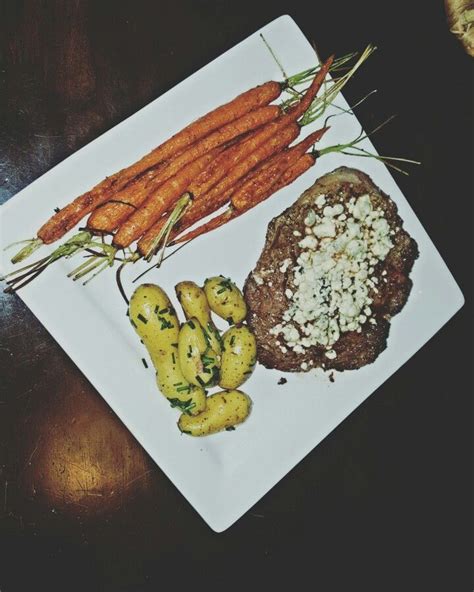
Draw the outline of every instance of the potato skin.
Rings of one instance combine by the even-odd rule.
[[[186,319],[195,318],[199,321],[209,340],[211,348],[218,354],[221,354],[222,345],[220,335],[211,318],[210,309],[206,295],[203,289],[194,282],[190,281],[184,281],[176,284],[175,291],[178,299],[183,309]]]
[[[130,299],[129,308],[129,318],[136,331],[147,348],[154,364],[153,357],[158,351],[170,349],[173,344],[177,344],[180,326],[176,313],[167,295],[159,286],[152,284],[142,284],[136,288]]]
[[[238,327],[231,327],[223,336],[223,343],[224,347],[221,359],[221,366],[219,386],[226,389],[234,389],[241,385],[249,378],[253,371],[256,363],[256,338],[247,326],[243,325]]]
[[[216,383],[219,375],[220,356],[215,353],[210,347],[207,337],[202,327],[197,318],[193,317],[181,326],[178,339],[178,355],[179,363],[182,372],[187,381],[194,385],[203,387],[212,386]]]
[[[237,324],[243,321],[247,314],[247,307],[242,293],[231,280],[222,276],[207,278],[204,284],[204,290],[210,309],[219,316],[229,322],[229,324]]]
[[[179,419],[178,426],[181,432],[194,436],[204,436],[219,432],[232,427],[243,422],[249,415],[251,408],[251,400],[244,392],[237,390],[230,390],[214,394],[207,398],[207,406],[205,410],[198,415],[192,417],[188,415],[182,414]]]
[[[201,413],[206,407],[206,393],[204,389],[189,383],[182,373],[178,359],[178,355],[173,352],[161,350],[157,357],[156,371],[156,379],[159,390],[167,397],[170,402],[172,407],[177,407],[187,414],[194,415]]]
[[[128,312],[130,321],[147,349],[153,364],[157,372],[157,383],[160,390],[170,401],[173,406],[177,406],[189,413],[200,413],[206,406],[206,394],[202,388],[189,384],[184,377],[178,364],[178,339],[180,327],[176,313],[167,295],[160,287],[153,284],[141,284],[135,291],[130,299]]]

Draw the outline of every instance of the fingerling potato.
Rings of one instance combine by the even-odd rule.
[[[226,389],[235,389],[247,380],[252,373],[256,362],[256,338],[247,326],[243,325],[238,327],[231,327],[223,336],[223,350],[221,362],[219,386]]]
[[[129,318],[136,331],[149,351],[151,358],[157,352],[164,349],[169,349],[173,344],[177,344],[180,326],[176,313],[167,295],[159,286],[152,284],[142,284],[135,290],[130,299],[129,306]]]
[[[238,390],[222,391],[207,398],[207,406],[205,410],[198,415],[192,417],[188,415],[182,414],[179,419],[178,426],[181,432],[194,436],[203,436],[215,433],[232,427],[243,422],[249,415],[251,408],[251,399],[244,393]]]
[[[160,287],[153,284],[142,284],[135,291],[130,299],[128,312],[130,320],[140,338],[147,349],[157,374],[157,383],[160,390],[170,401],[173,406],[177,406],[187,413],[200,413],[206,406],[206,394],[204,389],[191,384],[185,379],[179,366],[178,351],[179,323],[174,309],[167,295]]]
[[[245,318],[247,314],[247,307],[242,293],[231,280],[222,276],[207,278],[204,284],[204,292],[211,310],[230,324],[236,324],[242,322]]]
[[[159,390],[167,397],[170,402],[172,407],[177,407],[186,414],[195,415],[203,411],[206,407],[206,392],[202,387],[191,384],[187,381],[182,372],[179,364],[177,351],[170,351],[160,350],[156,356],[156,379]]]
[[[216,383],[219,375],[219,369],[220,357],[210,348],[209,343],[202,327],[197,319],[193,317],[183,324],[180,330],[178,340],[178,351],[179,363],[183,374],[187,381],[197,386],[211,386]]]
[[[177,297],[183,309],[186,319],[197,318],[208,338],[210,347],[219,355],[221,352],[221,340],[220,335],[211,318],[210,310],[206,295],[203,289],[194,282],[190,281],[184,281],[176,284],[175,289]]]

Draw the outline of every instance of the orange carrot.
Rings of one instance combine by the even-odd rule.
[[[305,112],[313,100],[322,84],[333,62],[332,55],[323,65],[300,102],[290,109],[289,113],[283,115],[275,121],[268,124],[259,132],[252,134],[248,140],[227,150],[200,175],[186,190],[196,199],[187,212],[206,206],[197,204],[201,195],[205,195],[215,184],[219,189],[219,195],[228,188],[229,172],[240,160],[250,164],[251,160],[245,158],[266,141],[279,133],[292,124]],[[150,196],[141,209],[132,214],[119,230],[114,241],[118,246],[127,246],[145,233],[144,241],[139,249],[142,253],[144,243],[148,245],[155,243],[156,232],[153,237],[149,236],[155,229],[155,221],[161,230],[166,221],[159,221],[162,214],[173,205],[169,200],[165,203],[159,191],[154,195]],[[241,174],[234,181],[248,173],[250,169],[244,166],[234,172]],[[253,162],[251,168],[279,150],[274,150],[258,160]],[[224,189],[218,182],[223,179]]]
[[[257,165],[265,160],[273,154],[280,151],[294,140],[301,130],[297,124],[293,123],[284,127],[280,134],[275,135],[252,151],[249,155],[227,171],[227,175],[208,191],[205,191],[210,183],[191,183],[187,190],[194,196],[194,200],[182,218],[187,228],[191,219],[195,221],[202,218],[210,203],[214,211],[225,204],[228,198],[228,191],[237,181],[243,177]],[[160,218],[140,240],[137,246],[141,254],[148,255],[156,237],[166,222],[166,218]],[[131,216],[139,217],[140,210]],[[204,192],[197,194],[197,189]]]
[[[259,194],[254,196],[253,202],[247,203],[246,209],[240,210],[235,209],[233,205],[229,207],[221,214],[213,218],[205,224],[196,228],[177,238],[172,241],[171,245],[187,242],[202,235],[214,230],[246,212],[247,210],[268,198],[282,188],[290,184],[315,164],[317,158],[311,153],[307,153],[302,156],[289,168],[280,177],[270,188],[267,188]]]
[[[112,195],[111,199],[99,206],[92,212],[87,221],[86,226],[89,230],[96,232],[112,233],[119,224],[123,220],[133,213],[146,198],[150,192],[150,187],[155,185],[160,178],[165,174],[169,164],[166,162],[150,170],[135,179],[118,191]]]
[[[239,211],[245,211],[252,207],[256,196],[264,194],[274,185],[283,174],[299,160],[310,147],[320,140],[329,128],[325,127],[310,134],[300,142],[283,153],[271,166],[267,166],[260,174],[255,174],[238,188],[232,195],[231,200],[233,207]]]
[[[239,215],[254,206],[256,200],[260,201],[259,196],[272,194],[277,189],[272,189],[283,175],[283,182],[286,186],[285,176],[302,157],[308,148],[320,139],[328,129],[324,128],[311,134],[296,145],[280,153],[253,171],[239,184],[231,188],[231,195],[226,195],[227,200],[215,205],[210,200],[210,206],[193,219],[187,219],[185,215],[182,222],[179,226],[179,232],[182,232],[199,220],[211,214],[224,205],[230,196],[234,218],[237,211]],[[304,159],[303,163],[309,159]],[[290,176],[294,173],[290,172]]]
[[[112,197],[112,192],[118,190],[143,172],[172,157],[182,150],[215,130],[240,117],[249,111],[268,104],[279,97],[285,85],[277,82],[271,81],[246,91],[231,101],[213,110],[189,125],[156,148],[137,162],[106,178],[92,189],[81,195],[49,219],[39,230],[37,236],[44,243],[48,244],[58,239],[74,226],[85,216]]]
[[[180,172],[158,189],[138,210],[133,213],[119,229],[114,238],[114,244],[122,248],[127,246],[147,232],[162,215],[165,211],[170,211],[179,197],[186,191],[197,201],[227,173],[227,178],[232,167],[237,167],[240,161],[244,162],[246,155],[252,154],[255,147],[256,138],[261,139],[261,132],[252,133],[248,139],[225,150],[193,179],[187,173],[188,166],[183,169],[184,175]],[[294,122],[292,126],[284,126],[290,130],[290,133],[283,129],[281,134],[269,138],[267,142],[261,145],[265,149],[277,146],[283,147],[282,142],[290,143],[299,133],[299,128]],[[169,191],[168,184],[174,181],[174,191]],[[186,177],[182,181],[181,176]],[[178,193],[180,186],[182,190]]]
[[[244,115],[238,119],[218,129],[192,145],[170,161],[155,174],[149,178],[140,177],[135,181],[127,185],[112,197],[113,198],[95,210],[88,219],[87,229],[111,232],[120,227],[131,214],[145,201],[148,196],[158,189],[162,183],[177,173],[181,168],[215,147],[225,144],[277,118],[281,111],[277,105],[268,105],[254,110]]]

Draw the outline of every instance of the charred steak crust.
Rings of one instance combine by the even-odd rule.
[[[315,184],[305,191],[295,203],[271,221],[267,229],[265,245],[254,269],[245,280],[244,293],[248,307],[247,322],[256,335],[258,361],[266,367],[291,372],[295,372],[320,367],[327,369],[343,370],[356,369],[373,362],[386,347],[390,326],[390,319],[402,309],[408,298],[412,285],[409,275],[418,254],[417,244],[403,228],[403,222],[397,212],[397,205],[371,181],[369,176],[358,170],[345,167],[340,167],[318,179]],[[270,329],[280,323],[289,303],[285,290],[292,287],[292,270],[302,249],[297,245],[301,239],[293,234],[295,230],[304,234],[305,227],[304,220],[318,195],[325,195],[327,204],[332,205],[342,198],[345,200],[369,193],[373,207],[381,207],[393,233],[391,239],[394,244],[385,259],[375,267],[375,276],[385,279],[378,284],[379,293],[371,292],[373,316],[377,321],[376,325],[365,323],[360,333],[353,331],[343,333],[333,346],[338,357],[331,360],[325,356],[325,348],[313,346],[300,353],[296,353],[289,347],[285,353],[281,348],[281,339],[270,333]],[[292,263],[285,271],[281,264],[287,259],[291,259]]]

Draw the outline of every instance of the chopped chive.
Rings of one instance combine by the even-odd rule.
[[[195,377],[197,381],[201,386],[205,386],[205,383],[200,376],[196,375],[196,377]]]
[[[176,353],[172,352],[172,361],[174,365],[176,363],[175,354]]]
[[[137,328],[137,326],[133,319],[130,319],[131,324],[136,328]]]
[[[174,383],[173,386],[178,386],[182,385],[182,382],[177,382],[179,383]]]
[[[60,212],[60,208],[59,207],[55,207],[54,210],[55,213],[59,213]]]
[[[230,345],[233,346],[235,342],[235,335],[233,335],[230,340]]]
[[[154,309],[154,313],[157,314],[159,310],[159,306],[157,304]]]
[[[195,329],[195,325],[193,321],[191,319],[190,321],[189,319],[188,324],[190,327],[190,328],[194,330]]]
[[[173,323],[172,323],[163,317],[159,316],[158,315],[158,319],[161,323],[161,325],[160,330],[169,329],[174,327]]]
[[[218,285],[222,286],[221,290],[217,291],[217,294],[219,294],[226,290],[232,291],[233,287],[232,281],[228,278],[224,278],[222,275],[223,279]]]
[[[143,358],[142,357],[142,361],[145,368],[148,368],[148,365],[145,359]]]
[[[223,342],[222,337],[219,332],[217,328],[213,325],[212,321],[210,321],[207,326],[209,331],[214,335],[221,346],[223,345]]]
[[[177,392],[186,392],[184,391],[190,392],[191,389],[191,385],[185,385],[187,386],[183,386],[176,388]]]
[[[224,429],[227,431],[234,431],[235,429],[235,427],[233,426],[229,426]]]
[[[159,310],[159,314],[165,314],[169,312],[169,308],[163,308],[165,309]]]
[[[195,403],[190,399],[183,401],[177,398],[169,398],[168,401],[169,401],[172,408],[179,408],[182,412],[187,414],[189,415],[191,410],[195,407]],[[187,433],[189,432],[184,432]]]
[[[203,329],[203,333],[206,343],[207,346],[210,347],[210,340],[209,335],[207,331],[207,329]]]
[[[137,318],[142,322],[145,324],[149,321],[147,320],[141,313],[137,315]]]

